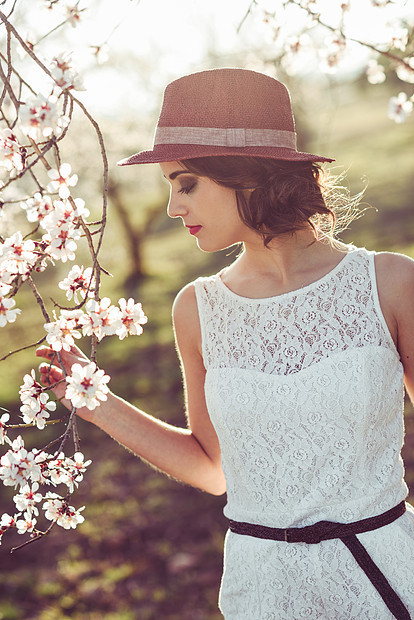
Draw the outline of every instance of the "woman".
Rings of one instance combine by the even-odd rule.
[[[402,255],[372,252],[335,242],[321,228],[321,222],[334,217],[324,198],[319,163],[332,159],[297,151],[289,93],[281,83],[263,74],[240,69],[219,69],[186,76],[171,83],[166,90],[153,148],[121,161],[121,165],[158,162],[171,187],[168,215],[180,217],[203,251],[213,252],[242,242],[244,250],[230,266],[211,278],[200,278],[180,291],[173,306],[174,327],[185,381],[188,429],[172,427],[131,406],[113,394],[97,410],[78,409],[79,413],[161,470],[178,479],[217,495],[227,492],[226,515],[230,520],[219,606],[227,620],[319,618],[368,619],[409,618],[414,612],[414,511],[405,502],[407,492],[400,453],[403,437],[403,375],[408,393],[414,400],[414,261]],[[67,369],[82,355],[75,350],[61,353]],[[53,382],[63,376],[55,367],[49,377]],[[50,359],[53,352],[43,348],[37,354]],[[49,369],[45,363],[42,374],[46,383]],[[61,397],[65,391],[61,385],[55,392]]]

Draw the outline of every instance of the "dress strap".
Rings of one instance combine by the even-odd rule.
[[[300,528],[276,528],[229,520],[229,527],[232,532],[243,535],[247,535],[259,538],[291,543],[303,542],[309,544],[316,544],[326,540],[338,538],[345,544],[380,595],[389,609],[397,620],[410,620],[411,617],[406,607],[379,568],[374,562],[356,535],[365,532],[375,530],[391,523],[404,514],[406,506],[404,501],[393,508],[379,515],[350,523],[339,523],[327,521],[320,521],[313,525]]]

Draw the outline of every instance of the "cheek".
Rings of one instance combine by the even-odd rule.
[[[237,199],[236,194],[234,190],[229,190],[225,189],[225,191],[218,195],[214,203],[216,209],[220,210],[222,214],[222,217],[226,219],[235,223],[240,220],[237,203]]]

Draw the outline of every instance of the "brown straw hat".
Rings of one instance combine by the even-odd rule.
[[[118,162],[121,166],[125,165],[166,162],[200,157],[229,155],[254,156],[293,161],[334,161],[330,158],[297,151],[295,128],[289,93],[284,85],[272,77],[250,70],[235,68],[222,68],[195,73],[180,78],[170,83],[165,90],[163,103],[154,139],[154,149],[140,152]]]

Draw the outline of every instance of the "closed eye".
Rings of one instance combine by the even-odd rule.
[[[188,186],[184,187],[182,187],[179,191],[178,189],[178,193],[187,194],[188,194],[195,188],[196,184],[197,183],[194,183]]]

